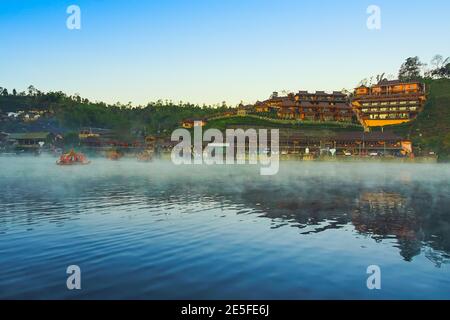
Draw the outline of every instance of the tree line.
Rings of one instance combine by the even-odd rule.
[[[397,79],[404,82],[415,81],[419,81],[427,79],[450,79],[450,57],[445,58],[441,55],[437,54],[432,58],[429,64],[422,62],[418,56],[408,57],[401,65],[397,74]],[[369,86],[379,83],[384,80],[392,80],[396,77],[392,75],[386,76],[385,72],[372,77],[363,79],[359,84]]]
[[[93,102],[76,94],[70,96],[60,91],[54,92],[43,92],[30,85],[27,91],[17,93],[16,89],[10,93],[4,88],[0,88],[0,112],[13,112],[21,110],[27,111],[32,110],[47,111],[57,120],[61,127],[72,130],[77,130],[82,127],[91,127],[112,129],[122,133],[153,134],[163,134],[169,132],[178,127],[183,120],[189,118],[205,118],[218,113],[222,113],[232,108],[224,102],[217,105],[201,105],[182,102],[175,102],[168,100],[151,102],[144,106],[133,107],[131,103],[125,104],[117,103],[112,105],[101,102]]]

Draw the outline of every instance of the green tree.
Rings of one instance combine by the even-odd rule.
[[[422,78],[421,75],[421,69],[424,65],[425,64],[421,63],[419,57],[415,56],[417,57],[411,57],[407,58],[405,62],[401,65],[398,76],[399,80],[404,81],[408,81],[419,80]]]
[[[27,88],[28,90],[28,95],[31,96],[32,96],[36,95],[37,89],[32,85],[31,85]]]
[[[450,57],[445,59],[442,55],[435,55],[431,61],[431,64],[433,68],[427,72],[427,76],[431,77],[432,78],[449,78],[450,76]]]

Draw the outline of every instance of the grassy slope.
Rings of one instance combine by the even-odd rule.
[[[416,148],[425,152],[432,151],[436,152],[441,159],[450,159],[450,79],[442,79],[438,80],[430,80],[426,81],[429,91],[428,100],[422,113],[413,121],[403,125],[387,127],[397,133],[410,137]]]
[[[263,127],[268,129],[272,128],[287,129],[294,129],[306,131],[316,131],[320,130],[335,131],[362,131],[362,127],[354,124],[336,123],[301,122],[285,120],[269,120],[251,116],[235,116],[237,117],[232,117],[208,121],[206,128],[216,128],[220,130],[223,130],[227,128],[232,128],[238,126],[243,128],[248,127]]]

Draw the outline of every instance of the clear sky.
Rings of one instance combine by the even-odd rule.
[[[250,102],[267,98],[272,91],[323,90],[327,91],[353,88],[361,79],[381,73],[395,74],[405,57],[417,55],[427,63],[435,53],[450,57],[450,0],[369,0],[337,1],[263,0],[89,0],[25,0],[0,0],[0,86],[24,90],[30,83],[42,90],[61,90],[69,94],[77,93],[92,100],[140,104],[159,99],[183,100],[195,103]],[[70,30],[66,27],[67,7],[74,4],[81,8],[81,30]],[[379,5],[381,12],[381,30],[369,30],[366,25],[368,5]]]

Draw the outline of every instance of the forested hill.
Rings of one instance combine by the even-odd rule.
[[[230,109],[225,104],[218,106],[202,106],[185,103],[173,103],[169,101],[159,101],[150,103],[143,107],[133,107],[129,105],[110,105],[100,102],[91,102],[78,96],[68,96],[61,92],[55,92],[43,93],[33,88],[26,92],[0,94],[0,113],[5,114],[9,112],[26,111],[48,111],[52,118],[57,121],[59,126],[67,130],[76,130],[81,127],[95,127],[106,128],[126,132],[142,130],[149,134],[169,132],[178,126],[183,119],[190,118],[200,118],[207,117]]]

